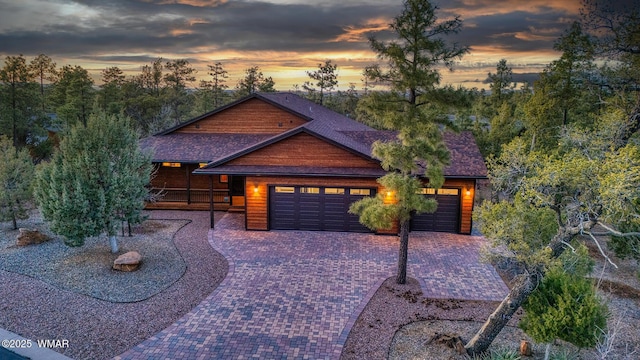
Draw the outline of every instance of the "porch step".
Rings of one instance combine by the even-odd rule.
[[[245,207],[236,207],[232,206],[227,210],[228,212],[237,213],[244,213],[245,211]]]

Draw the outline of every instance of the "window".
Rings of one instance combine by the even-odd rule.
[[[175,168],[181,167],[181,163],[177,162],[163,162],[162,165],[164,167],[177,167]]]
[[[419,194],[428,195],[434,195],[435,193],[435,189],[431,188],[421,188],[418,192]]]
[[[219,175],[219,182],[222,183],[228,183],[228,175]]]
[[[295,187],[276,186],[275,188],[275,192],[278,193],[295,193]]]
[[[350,195],[371,196],[371,190],[369,189],[350,189]]]
[[[325,194],[330,195],[340,195],[345,194],[345,189],[343,188],[325,188],[324,191]]]
[[[448,189],[440,188],[442,189],[438,189],[438,195],[452,195],[457,196],[459,193],[459,189]]]
[[[307,194],[318,194],[320,193],[320,189],[317,187],[301,187],[300,189],[300,193]]]

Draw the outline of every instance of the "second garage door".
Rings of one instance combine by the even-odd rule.
[[[411,231],[429,231],[457,233],[459,229],[460,199],[460,189],[430,189],[423,189],[425,196],[436,199],[439,204],[435,213],[414,215],[411,222]]]
[[[356,215],[349,214],[348,210],[351,203],[364,197],[375,195],[375,188],[331,187],[297,186],[271,186],[269,190],[269,220],[271,229],[290,230],[304,230],[370,232],[371,230],[360,224]]]

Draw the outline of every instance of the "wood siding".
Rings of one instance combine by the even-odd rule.
[[[156,175],[151,181],[151,186],[155,188],[178,188],[185,189],[189,187],[192,189],[209,189],[209,177],[206,175],[194,175],[192,172],[200,166],[197,164],[181,164],[181,167],[165,167],[160,164],[155,164],[158,170]],[[214,175],[214,189],[228,189],[228,183],[220,183],[218,175]]]
[[[228,162],[227,165],[261,165],[284,166],[332,167],[380,168],[379,163],[362,157],[325,141],[314,136],[304,133],[300,133]]]
[[[151,181],[151,186],[155,188],[187,188],[187,170],[184,164],[179,167],[165,167],[160,164],[156,164],[158,170],[156,175]]]
[[[275,134],[283,132],[299,126],[307,121],[289,112],[275,106],[260,99],[251,99],[219,112],[179,129],[175,130],[175,133],[191,133],[244,134]]]

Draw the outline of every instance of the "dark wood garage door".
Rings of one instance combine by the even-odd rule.
[[[362,232],[371,232],[371,230],[360,224],[357,216],[348,213],[348,209],[351,203],[364,197],[375,195],[375,188],[325,187],[301,186],[271,186],[269,192],[269,220],[271,229],[290,230],[333,231]]]
[[[430,189],[423,189],[425,196],[436,199],[439,204],[435,213],[414,215],[411,222],[411,231],[431,231],[457,233],[459,229],[460,203],[460,189]]]

